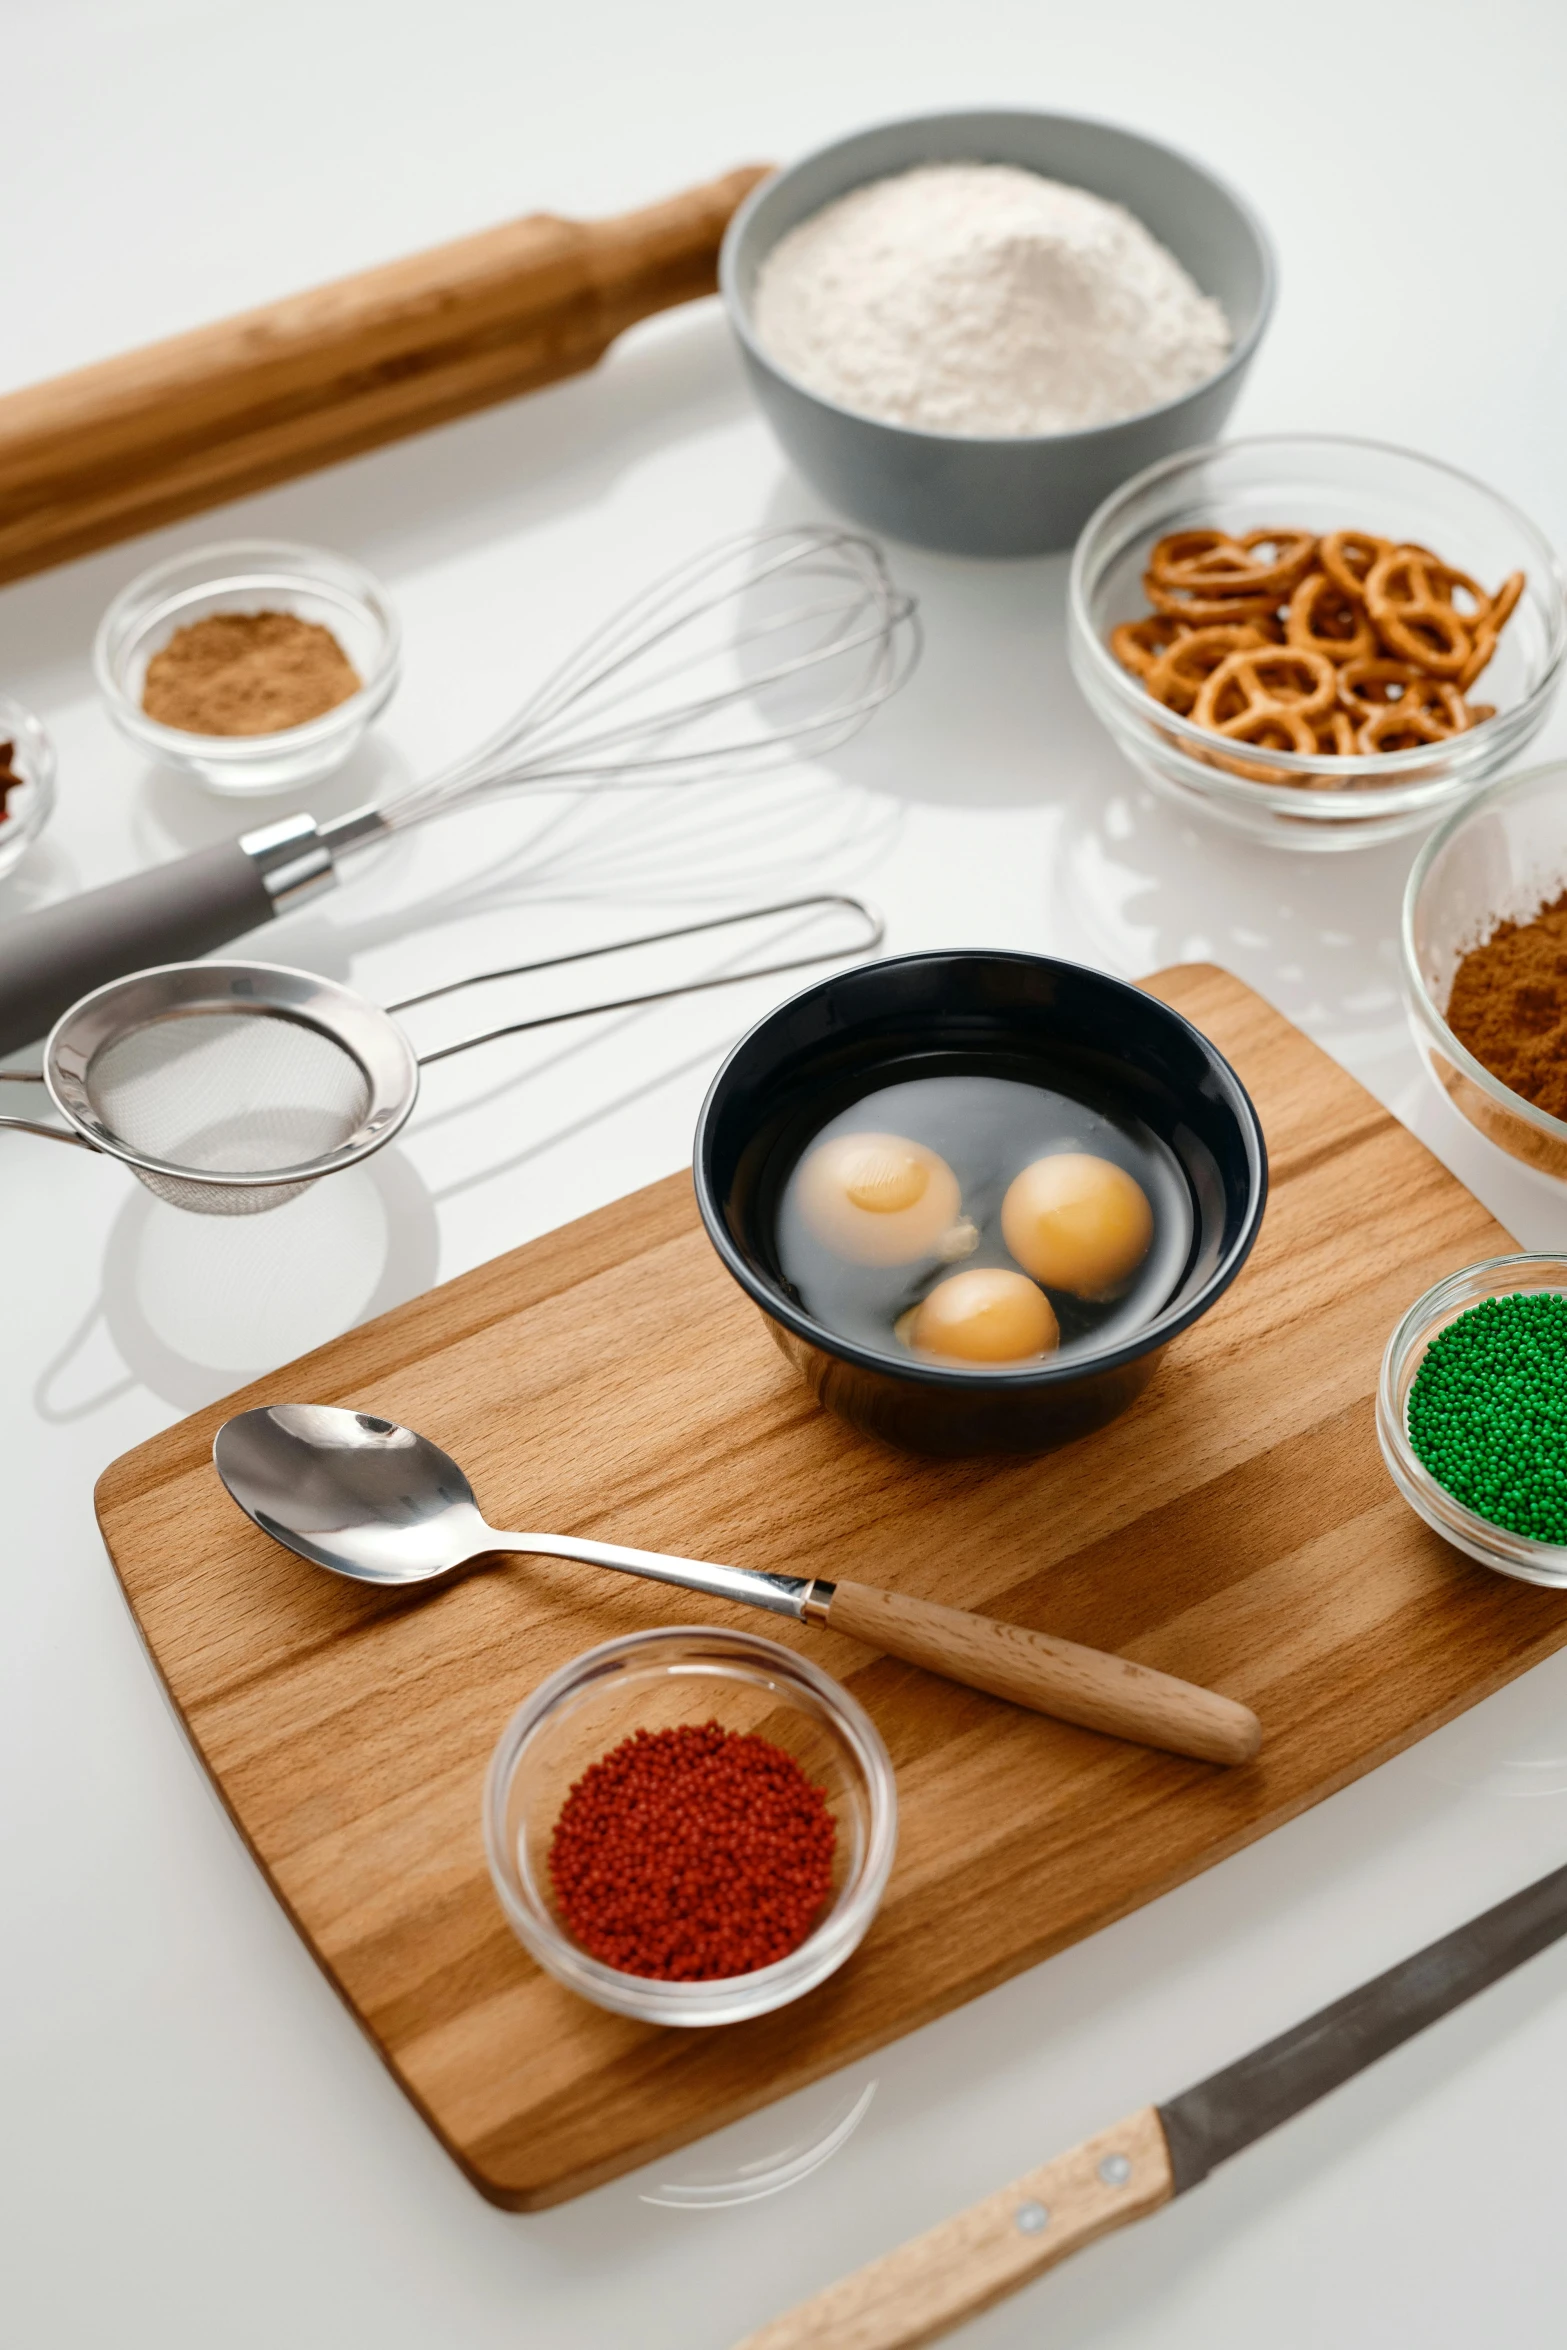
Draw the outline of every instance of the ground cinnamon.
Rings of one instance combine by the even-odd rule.
[[[325,714],[360,690],[362,681],[330,630],[290,613],[266,610],[253,613],[214,613],[178,630],[148,664],[142,694],[142,709],[156,722],[185,731],[218,736],[254,736],[287,730]]]
[[[1567,1120],[1567,893],[1566,889],[1526,922],[1502,921],[1484,944],[1465,954],[1458,967],[1445,1015],[1452,1033],[1503,1085],[1553,1115]]]

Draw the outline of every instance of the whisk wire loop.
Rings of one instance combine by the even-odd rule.
[[[400,830],[463,806],[532,786],[619,788],[665,784],[715,773],[752,774],[845,742],[903,682],[919,653],[919,631],[913,600],[896,588],[875,543],[849,531],[814,525],[736,537],[683,562],[612,614],[484,743],[381,808],[376,831]],[[776,706],[791,687],[805,689],[819,671],[829,680],[823,693],[785,710]],[[789,604],[769,604],[769,590],[803,588]],[[672,702],[669,693],[684,686],[699,688]],[[743,722],[714,728],[723,713]]]

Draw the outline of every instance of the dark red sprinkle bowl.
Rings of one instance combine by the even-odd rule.
[[[679,2027],[713,2026],[763,2015],[814,1990],[850,1958],[875,1918],[893,1860],[897,1834],[897,1794],[891,1762],[878,1732],[856,1699],[810,1660],[751,1632],[696,1626],[645,1630],[594,1647],[549,1676],[513,1714],[492,1757],[485,1794],[484,1831],[491,1878],[504,1913],[525,1949],[558,1981],[601,2007],[648,2022]],[[711,1719],[728,1731],[759,1734],[788,1753],[824,1798],[835,1828],[830,1889],[812,1931],[787,1955],[752,1971],[700,1980],[674,1980],[624,1971],[593,1956],[571,1932],[551,1884],[550,1849],[561,1811],[587,1771],[631,1734]]]

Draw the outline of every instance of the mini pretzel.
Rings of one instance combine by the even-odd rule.
[[[1500,632],[1512,615],[1526,584],[1523,572],[1516,572],[1508,577],[1488,604],[1473,631],[1473,651],[1457,681],[1460,691],[1466,692],[1493,658]]]
[[[1312,725],[1296,706],[1284,704],[1254,704],[1222,722],[1214,730],[1229,739],[1271,749],[1314,755],[1318,747]]]
[[[1144,591],[1155,612],[1185,621],[1194,626],[1268,620],[1276,613],[1278,598],[1272,595],[1246,594],[1206,594],[1164,584],[1149,570],[1143,577]]]
[[[1326,656],[1299,647],[1268,647],[1254,651],[1244,650],[1231,654],[1204,682],[1192,714],[1195,723],[1228,734],[1235,719],[1250,713],[1284,712],[1306,723],[1331,709],[1337,697],[1337,672]]]
[[[1251,559],[1253,567],[1250,583],[1255,592],[1275,595],[1281,600],[1287,596],[1312,565],[1317,545],[1315,537],[1308,532],[1285,529],[1256,529],[1244,535],[1238,542]],[[1272,550],[1272,562],[1264,565],[1258,560],[1262,549]]]
[[[1290,597],[1285,633],[1288,644],[1317,652],[1336,663],[1373,658],[1377,650],[1376,636],[1360,598],[1347,596],[1325,572],[1317,571],[1303,576]]]
[[[1162,584],[1217,593],[1244,587],[1252,567],[1246,549],[1226,533],[1216,529],[1195,529],[1166,535],[1150,552],[1148,572]]]
[[[1326,536],[1318,542],[1318,558],[1323,570],[1344,596],[1353,602],[1361,602],[1365,582],[1374,565],[1392,550],[1392,543],[1368,533],[1342,529]]]
[[[1461,574],[1448,572],[1422,552],[1410,547],[1398,547],[1378,561],[1366,579],[1365,602],[1377,633],[1390,652],[1437,676],[1457,678],[1468,664],[1474,648],[1468,620],[1456,610],[1450,598],[1453,584],[1472,586]]]
[[[1164,705],[1180,714],[1189,714],[1206,679],[1231,654],[1239,650],[1263,648],[1265,640],[1258,629],[1248,624],[1214,625],[1181,634],[1157,660],[1144,679],[1148,692]]]
[[[1149,558],[1148,578],[1164,588],[1211,596],[1242,594],[1277,599],[1286,596],[1310,565],[1316,544],[1310,533],[1258,528],[1237,539],[1217,530],[1194,530],[1172,534],[1157,543]]]
[[[1109,643],[1113,656],[1129,671],[1146,678],[1162,654],[1186,632],[1179,622],[1165,615],[1155,613],[1138,620],[1120,623],[1111,633]]]
[[[1345,756],[1354,755],[1358,746],[1356,721],[1344,707],[1336,707],[1315,720],[1314,729],[1318,750],[1330,755]]]
[[[1459,728],[1455,728],[1433,712],[1419,707],[1404,708],[1403,703],[1394,703],[1372,713],[1359,730],[1358,747],[1365,753],[1392,752],[1448,741]]]
[[[1514,571],[1501,585],[1482,616],[1480,626],[1498,635],[1511,617],[1522,595],[1526,582],[1526,575],[1521,571]]]
[[[1426,674],[1407,662],[1378,657],[1358,660],[1341,665],[1338,678],[1339,699],[1360,722],[1375,709],[1397,703],[1408,690],[1418,687]]]

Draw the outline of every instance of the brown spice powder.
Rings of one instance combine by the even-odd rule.
[[[1445,1017],[1454,1035],[1503,1085],[1556,1117],[1567,1119],[1567,890],[1524,923],[1503,921],[1486,942],[1461,958]]]
[[[323,715],[359,691],[363,682],[329,629],[289,613],[266,610],[254,613],[216,613],[179,629],[147,665],[142,697],[142,709],[156,722],[185,731],[216,736],[254,736],[286,730]]]

